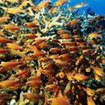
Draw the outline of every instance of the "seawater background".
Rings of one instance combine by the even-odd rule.
[[[81,9],[81,11],[85,11],[89,8],[91,8],[91,10],[95,12],[96,15],[105,15],[105,0],[69,0],[68,4],[71,6],[73,6],[82,2],[85,2],[89,4],[85,7]],[[36,0],[35,4],[41,3],[39,2],[41,1],[46,1],[44,0]],[[57,1],[58,0],[49,0],[53,3]],[[65,4],[64,6],[65,8],[67,4]],[[35,0],[33,0],[33,1],[34,1]]]

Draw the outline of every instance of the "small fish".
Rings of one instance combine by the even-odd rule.
[[[30,74],[29,70],[23,70],[21,71],[16,73],[15,76],[21,78],[25,78],[29,77],[29,73]]]
[[[40,43],[38,46],[40,49],[48,48],[50,46],[45,42]]]
[[[48,99],[48,101],[52,101],[51,105],[70,105],[69,100],[68,98],[64,97],[60,97],[56,98],[52,98]]]
[[[95,80],[98,80],[96,81],[101,82],[102,79],[99,75],[95,74],[94,75]]]
[[[29,79],[26,83],[26,85],[31,86],[29,87],[34,87],[41,86],[43,84],[41,79],[40,76],[34,76],[30,78]]]
[[[0,88],[8,88],[13,90],[20,89],[18,88],[22,87],[22,85],[20,81],[21,80],[3,80],[5,81],[1,81],[0,84]]]
[[[78,19],[74,19],[65,24],[66,27],[71,26],[76,26],[79,22],[79,20]]]
[[[42,50],[41,52],[36,45],[32,45],[31,47],[31,45],[27,45],[30,50],[34,52],[34,56],[38,57],[46,55],[45,54]]]
[[[88,5],[86,4],[88,3],[83,2],[80,4],[78,4],[73,7],[76,9],[77,9],[81,8]]]
[[[29,100],[30,101],[38,101],[43,98],[42,97],[42,96],[38,94],[30,93],[23,93],[23,96],[24,98]]]
[[[9,50],[2,48],[0,48],[0,54],[4,54],[9,52]]]
[[[45,90],[52,92],[56,92],[60,87],[56,84],[50,84],[45,86]]]
[[[8,21],[10,17],[6,16],[8,17],[3,17],[5,16],[1,17],[0,18],[0,23],[2,23]]]
[[[7,2],[14,3],[18,3],[20,1],[18,0],[6,0]]]
[[[66,53],[67,54],[62,54],[58,57],[62,60],[69,61],[73,59],[72,56]]]
[[[75,79],[78,81],[82,81],[89,80],[91,78],[88,76],[86,76],[82,74],[78,73],[77,72],[74,76],[74,80]]]
[[[8,25],[3,25],[3,28],[6,30],[15,32],[14,31],[20,30],[20,26],[18,26],[14,24],[6,24]]]
[[[73,7],[68,8],[69,11],[74,11],[76,9]]]
[[[23,49],[23,47],[18,45],[15,43],[6,43],[8,44],[4,47],[14,50],[17,50],[22,51]]]
[[[45,69],[41,70],[41,73],[46,76],[50,76],[55,72],[52,70],[48,69]]]
[[[64,72],[60,71],[62,72],[60,72],[55,76],[57,77],[64,78],[65,76]]]
[[[83,88],[83,89],[87,94],[87,95],[91,97],[95,95],[95,94],[94,90],[93,90],[89,88]]]
[[[87,105],[96,105],[93,99],[91,98],[93,97],[87,97]]]
[[[100,38],[102,36],[99,34],[95,33],[91,33],[87,36],[92,39],[95,38]]]
[[[70,72],[66,74],[68,80],[71,81],[75,78],[74,77],[75,73],[74,72]]]
[[[25,23],[25,25],[24,23],[25,27],[30,28],[38,28],[40,26],[34,23]]]
[[[9,62],[4,62],[0,64],[0,66],[3,66],[1,67],[6,68],[10,70],[17,67],[17,66],[21,64],[21,62],[15,61],[7,61]]]
[[[59,12],[57,8],[51,8],[49,11],[49,12],[52,16],[53,13],[57,13],[58,15]]]
[[[54,54],[58,53],[59,51],[60,53],[60,49],[57,47],[53,47],[55,48],[50,48],[50,52]]]
[[[47,62],[51,60],[49,57],[42,57],[38,60],[40,60],[40,62]]]
[[[61,33],[60,38],[65,39],[70,39],[70,37],[71,39],[70,34],[62,34]]]
[[[102,77],[102,75],[103,77],[105,73],[104,72],[102,68],[95,66],[92,65],[91,67],[95,74],[97,74],[97,75]]]
[[[34,34],[26,34],[26,38],[29,39],[34,40],[37,36]]]
[[[61,6],[67,2],[69,1],[67,0],[59,0],[55,2],[54,5],[55,6]]]
[[[18,7],[11,8],[1,7],[4,11],[10,14],[15,14],[24,13],[24,10],[20,10],[22,9]]]
[[[41,2],[36,6],[40,9],[45,8],[47,8],[49,4],[49,1],[44,1],[46,2]]]
[[[11,40],[5,37],[1,37],[0,35],[0,43],[12,43],[14,41],[12,40]]]

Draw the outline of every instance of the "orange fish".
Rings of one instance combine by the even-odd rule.
[[[74,75],[74,79],[76,79],[78,81],[82,81],[89,80],[90,77],[88,76],[82,75],[84,74],[77,73]]]
[[[75,78],[74,77],[75,73],[74,72],[70,72],[66,74],[68,80],[71,81]]]
[[[35,42],[36,45],[42,44],[41,43],[46,41],[46,39],[36,39]]]
[[[59,0],[55,2],[54,5],[55,6],[61,6],[67,2],[69,1],[67,0]]]
[[[55,54],[61,51],[60,50],[58,47],[53,47],[55,48],[51,48],[50,51],[50,52]]]
[[[43,98],[42,97],[42,96],[38,94],[30,93],[23,93],[23,96],[24,98],[29,100],[30,101],[37,101]]]
[[[21,71],[15,74],[17,75],[14,76],[21,78],[25,78],[29,77],[30,72],[28,71],[30,70],[23,70]]]
[[[49,1],[44,1],[46,2],[41,2],[36,6],[40,9],[45,8],[47,8],[49,4]]]
[[[59,56],[61,60],[65,60],[68,61],[72,60],[72,56],[66,53],[67,54],[63,54]]]
[[[76,26],[79,22],[79,20],[78,19],[74,19],[65,24],[66,27],[71,26]]]
[[[49,11],[50,14],[56,13],[60,13],[59,12],[57,8],[51,8]]]
[[[38,28],[40,26],[34,23],[25,23],[25,25],[24,23],[25,27],[30,28]]]
[[[38,46],[40,49],[48,48],[50,46],[45,42],[40,43]]]
[[[39,60],[42,62],[47,62],[52,59],[49,58],[47,57],[41,57]]]
[[[9,50],[2,48],[0,48],[0,54],[4,54],[9,52]]]
[[[102,79],[99,75],[95,74],[94,75],[95,80],[99,81],[100,83]]]
[[[91,33],[87,36],[92,39],[95,38],[100,38],[102,36],[99,34],[95,33]]]
[[[91,98],[93,97],[87,97],[87,105],[96,105],[93,99]]]
[[[23,47],[18,45],[14,43],[7,43],[7,46],[6,47],[13,50],[17,50],[22,51],[23,49]]]
[[[48,84],[50,85],[46,85],[45,88],[46,90],[52,92],[56,92],[60,87],[56,84]]]
[[[20,82],[20,80],[3,80],[5,81],[1,81],[0,84],[0,88],[8,88],[14,90],[19,89],[22,85]]]
[[[65,97],[59,97],[57,98],[52,98],[48,99],[48,101],[52,101],[51,105],[70,105],[69,101],[70,100]]]
[[[7,61],[9,62],[4,62],[0,64],[0,66],[2,66],[4,68],[11,69],[16,68],[19,64],[20,66],[21,62],[13,61]]]
[[[71,7],[67,9],[70,11],[74,11],[76,9],[72,7]]]
[[[27,45],[30,50],[34,52],[34,56],[39,57],[45,55],[45,53],[44,52],[39,50],[36,45],[30,46],[32,45]]]
[[[61,33],[60,38],[65,39],[70,39],[70,37],[71,39],[70,34],[62,34]]]
[[[6,24],[8,25],[3,25],[3,28],[6,30],[14,32],[15,31],[20,30],[20,26],[19,26],[12,24]]]
[[[0,35],[0,43],[12,43],[14,41],[12,40],[11,40],[5,37],[1,37]]]
[[[91,97],[95,95],[95,94],[94,90],[93,90],[89,88],[83,88],[83,89],[87,94],[87,95]]]
[[[8,17],[0,17],[0,23],[6,22],[10,17],[6,16]]]
[[[98,75],[99,76],[103,76],[105,74],[102,68],[95,66],[91,66],[92,70],[93,68],[94,73]]]
[[[26,85],[33,87],[41,86],[42,85],[42,81],[40,77],[41,76],[34,76],[30,78],[29,79],[27,83],[26,81]]]
[[[48,69],[44,69],[40,72],[44,75],[47,76],[51,76],[53,74],[53,70]]]
[[[28,39],[35,39],[37,36],[34,34],[27,34],[26,37]]]

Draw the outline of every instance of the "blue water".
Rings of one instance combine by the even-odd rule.
[[[76,5],[74,4],[80,4],[78,3],[85,2],[89,4],[85,7],[81,9],[81,11],[85,11],[89,8],[91,8],[91,10],[95,12],[96,15],[105,15],[105,0],[69,0],[69,4],[72,6]],[[36,0],[36,3],[34,4],[37,4],[41,1],[46,1],[44,0]],[[57,1],[58,0],[50,0],[52,4],[53,3]]]

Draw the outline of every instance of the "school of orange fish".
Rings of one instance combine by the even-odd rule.
[[[81,27],[87,22],[82,21],[81,18],[74,16],[69,17],[69,15],[67,17],[62,15],[61,13],[63,10],[62,5],[66,4],[69,0],[57,0],[54,4],[54,6],[52,6],[49,0],[42,2],[35,6],[31,0],[0,0],[0,13],[1,11],[0,18],[0,105],[104,105],[105,99],[105,57],[104,48],[105,50],[104,43],[104,35],[105,27],[97,22],[105,21],[105,17],[100,16],[96,16],[92,18],[86,19],[88,20],[87,25],[87,30],[81,31]],[[87,5],[84,1],[83,3],[75,5],[74,7],[70,7],[65,11],[69,14],[83,7]],[[84,31],[89,31],[87,33]]]

